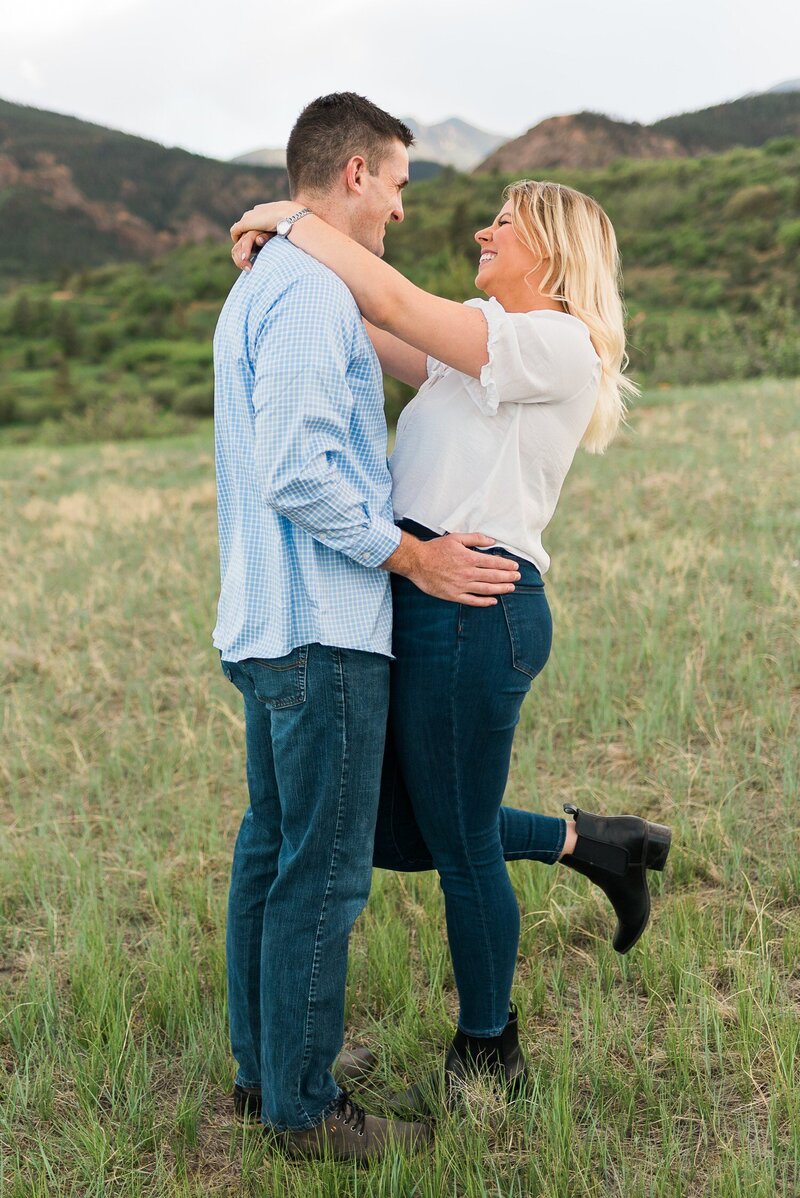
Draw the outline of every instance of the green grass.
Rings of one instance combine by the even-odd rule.
[[[673,826],[674,844],[666,874],[654,880],[653,924],[628,958],[610,950],[612,919],[603,898],[571,871],[520,862],[510,867],[523,914],[516,993],[535,1082],[531,1096],[509,1108],[484,1091],[465,1120],[441,1121],[434,1150],[421,1160],[391,1159],[367,1169],[287,1162],[232,1122],[224,979],[224,911],[233,841],[245,802],[242,717],[209,643],[218,583],[211,431],[159,442],[0,450],[2,572],[0,808],[5,826],[0,861],[0,1188],[3,1198],[241,1195],[604,1198],[769,1198],[800,1193],[800,930],[797,816],[798,582],[797,478],[800,383],[765,381],[647,393],[606,458],[578,456],[547,542],[555,561],[547,585],[556,624],[553,657],[522,710],[508,800],[557,815],[567,799],[589,809],[637,812]],[[379,1089],[413,1078],[442,1052],[457,1010],[435,877],[376,874],[373,894],[353,937],[347,1001],[348,1040],[380,1047]]]

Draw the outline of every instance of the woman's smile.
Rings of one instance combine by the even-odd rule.
[[[536,293],[525,281],[540,264],[530,250],[519,238],[513,226],[511,202],[507,202],[489,227],[476,231],[475,238],[480,248],[480,253],[475,281],[476,286],[487,294],[491,294],[508,310],[526,310],[536,302]],[[491,274],[486,273],[493,263]],[[495,262],[499,255],[503,260]]]

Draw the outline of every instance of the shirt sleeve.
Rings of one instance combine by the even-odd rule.
[[[252,354],[255,376],[252,400],[255,412],[255,449],[257,480],[265,503],[327,545],[366,566],[378,567],[396,550],[401,538],[400,530],[381,514],[371,512],[362,495],[344,479],[336,462],[348,451],[348,433],[354,400],[346,376],[352,350],[357,312],[349,308],[346,295],[336,281],[309,274],[293,281],[263,317],[254,336]]]
[[[600,369],[600,361],[591,343],[586,326],[558,314],[553,318],[530,313],[507,313],[495,298],[488,301],[472,300],[466,304],[480,308],[487,322],[489,362],[482,367],[479,380],[464,375],[467,391],[480,410],[487,416],[495,416],[501,403],[557,402],[568,399],[582,391]]]

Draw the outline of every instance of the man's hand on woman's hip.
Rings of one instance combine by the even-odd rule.
[[[454,533],[424,542],[403,531],[401,544],[380,567],[406,577],[425,593],[446,600],[473,606],[490,606],[496,604],[496,596],[514,592],[514,581],[519,580],[518,564],[510,559],[476,551],[472,546],[492,547],[495,543],[493,539],[480,533]]]

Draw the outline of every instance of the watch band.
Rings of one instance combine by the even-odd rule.
[[[276,230],[277,235],[284,237],[288,237],[289,232],[294,224],[303,217],[310,214],[311,210],[307,207],[299,210],[290,216],[281,220],[277,225]]]

